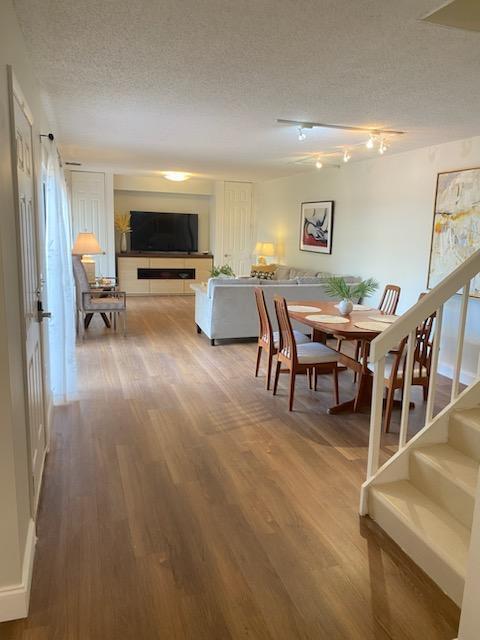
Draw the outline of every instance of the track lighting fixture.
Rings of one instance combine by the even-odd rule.
[[[303,141],[306,139],[306,134],[304,128],[301,126],[299,126],[298,129],[298,140],[302,142]]]
[[[372,134],[371,133],[365,145],[367,149],[373,149],[375,142],[375,136]]]
[[[320,159],[317,159],[316,163],[315,165],[317,169],[321,169],[323,166],[323,165]]]
[[[345,149],[344,153],[343,158],[344,163],[346,163],[351,159],[351,155],[348,150],[349,149]]]

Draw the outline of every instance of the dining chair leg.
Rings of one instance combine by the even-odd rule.
[[[273,359],[273,354],[271,350],[269,350],[267,354],[267,363],[266,384],[266,389],[269,390],[270,388],[271,375]]]
[[[423,385],[422,384],[423,394],[423,400],[426,402],[428,398],[428,383]]]
[[[279,360],[277,360],[275,372],[274,384],[273,391],[273,395],[276,395],[278,386],[278,382],[280,373],[281,364]]]
[[[258,345],[257,350],[256,364],[255,373],[255,377],[258,377],[258,374],[260,365],[261,357],[263,349],[262,349],[261,345]]]
[[[290,371],[289,398],[289,411],[293,411],[293,406],[295,387],[296,374],[294,370],[292,368]]]
[[[395,389],[391,388],[388,388],[386,403],[385,407],[384,424],[384,433],[388,433],[390,429],[390,424],[392,413],[394,401],[394,397]]]
[[[317,391],[317,387],[318,375],[316,367],[314,370],[314,390]]]
[[[312,382],[312,369],[308,369],[306,372],[307,379],[308,381],[308,386],[311,391],[313,387]]]
[[[127,333],[127,314],[125,310],[123,313],[122,311],[123,321],[123,336],[126,337]]]
[[[361,346],[361,342],[357,340],[355,350],[355,360],[359,362]],[[358,374],[355,370],[354,375],[354,382],[358,382],[357,381]]]
[[[335,399],[335,404],[337,405],[340,403],[339,398],[339,394],[338,373],[338,366],[336,366],[333,370],[334,393]]]

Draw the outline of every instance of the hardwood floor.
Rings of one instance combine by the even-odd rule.
[[[129,334],[126,339],[108,332],[95,317],[85,343],[79,346],[80,403],[56,411],[52,446],[48,459],[38,524],[38,540],[29,619],[0,625],[1,640],[227,640],[231,639],[274,640],[451,640],[457,635],[458,609],[371,521],[358,518],[359,487],[365,476],[369,415],[326,415],[326,409],[332,402],[330,376],[319,377],[319,391],[310,391],[301,376],[298,380],[294,413],[287,413],[286,376],[282,376],[277,398],[264,389],[264,378],[253,378],[256,343],[239,343],[210,347],[208,339],[195,333],[192,298],[129,298]],[[341,400],[353,393],[352,373],[340,373]],[[411,420],[420,425],[423,406],[415,390],[413,399],[420,404]],[[385,440],[385,453],[396,443],[393,432]],[[397,430],[399,418],[395,411],[391,430]]]

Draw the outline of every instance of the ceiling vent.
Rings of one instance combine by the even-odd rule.
[[[471,31],[480,31],[480,0],[453,0],[445,4],[438,9],[421,19],[434,24]]]

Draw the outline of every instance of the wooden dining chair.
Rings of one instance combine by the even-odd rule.
[[[394,315],[397,309],[400,296],[401,289],[399,286],[391,284],[386,284],[380,302],[377,308],[382,314],[389,315]],[[360,356],[361,342],[357,340],[355,347],[355,358],[358,362]],[[340,351],[342,339],[338,339],[337,344],[337,350]],[[357,375],[355,371],[354,376],[354,380],[356,383]]]
[[[297,344],[289,317],[286,301],[283,297],[275,296],[274,301],[279,330],[279,341],[274,382],[273,395],[277,393],[279,376],[282,371],[289,371],[290,375],[289,394],[289,411],[292,411],[293,407],[296,375],[304,373],[308,376],[312,370],[315,376],[315,389],[316,385],[317,374],[332,373],[333,377],[335,402],[339,404],[338,373],[338,353],[325,345],[317,342],[312,342]],[[285,369],[280,368],[284,365]]]
[[[421,386],[423,390],[423,399],[427,400],[430,377],[433,340],[433,329],[436,313],[434,313],[424,320],[421,325],[417,328],[411,384],[413,386]],[[395,390],[401,389],[403,395],[404,383],[404,374],[407,356],[407,337],[405,337],[395,350],[390,351],[385,358],[385,385],[387,392],[384,416],[384,431],[389,432],[394,400]],[[373,372],[373,364],[368,366]]]
[[[399,286],[391,284],[387,284],[384,289],[380,302],[378,306],[378,310],[382,313],[386,315],[395,315],[398,305],[401,289]]]
[[[271,372],[273,359],[277,352],[279,341],[279,331],[274,332],[272,326],[268,312],[263,289],[259,287],[254,290],[259,319],[259,332],[255,373],[256,378],[258,375],[262,354],[264,350],[267,356],[266,389],[270,389]],[[301,344],[309,342],[310,338],[298,331],[294,331],[294,337],[297,344]]]

